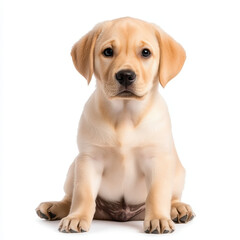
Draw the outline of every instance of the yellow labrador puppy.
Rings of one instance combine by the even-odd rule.
[[[170,233],[174,231],[174,223],[185,223],[193,219],[194,214],[190,206],[180,201],[184,183],[185,171],[179,160],[174,144],[171,129],[171,125],[167,107],[163,99],[159,94],[158,89],[159,82],[164,87],[181,69],[185,60],[185,51],[179,44],[157,26],[132,18],[123,18],[100,23],[74,45],[71,53],[74,65],[79,72],[89,83],[94,73],[97,80],[97,88],[86,104],[79,124],[77,141],[79,153],[69,169],[65,185],[65,196],[62,201],[41,203],[36,210],[39,216],[48,220],[56,220],[61,219],[59,227],[60,232],[83,232],[88,231],[93,219],[115,220],[119,221],[138,220],[144,220],[144,232],[149,233]]]

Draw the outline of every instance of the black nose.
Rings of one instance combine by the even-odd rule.
[[[131,70],[122,70],[118,72],[117,72],[115,76],[117,81],[122,85],[126,87],[132,84],[136,79],[136,74]]]

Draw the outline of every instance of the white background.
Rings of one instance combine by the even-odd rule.
[[[20,0],[5,0],[0,4],[1,14],[1,83],[0,87],[1,101],[1,154],[0,177],[1,182],[0,203],[0,239],[97,239],[121,239],[130,237],[143,238],[196,239],[239,238],[240,199],[239,195],[240,171],[239,165],[240,157],[240,26],[240,8],[237,2],[229,0],[223,1],[186,1],[118,0],[82,1]],[[77,153],[76,138],[78,121],[84,104],[95,87],[95,80],[88,86],[85,79],[79,75],[73,66],[70,55],[71,47],[80,37],[91,29],[96,23],[124,16],[132,16],[157,24],[181,43],[187,53],[187,60],[180,74],[160,91],[168,103],[172,121],[174,138],[180,158],[187,171],[186,185],[182,200],[191,204],[197,216],[193,222],[187,225],[178,225],[172,235],[157,236],[143,234],[142,222],[133,222],[123,223],[94,221],[89,233],[80,234],[62,234],[57,231],[58,222],[47,222],[38,218],[34,210],[41,201],[62,199],[63,193],[63,185],[67,170]]]

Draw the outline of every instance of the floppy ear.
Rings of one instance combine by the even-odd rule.
[[[72,59],[75,67],[82,76],[87,79],[89,85],[93,74],[94,66],[94,50],[96,41],[101,31],[101,30],[98,24],[96,27],[80,39],[73,47],[71,53]]]
[[[165,87],[167,83],[179,73],[185,61],[186,57],[185,51],[182,46],[178,43],[166,33],[158,27],[157,28],[157,33],[156,33],[159,44],[160,52],[159,74],[159,80],[163,88],[164,87]]]

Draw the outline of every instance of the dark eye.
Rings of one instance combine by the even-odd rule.
[[[148,58],[151,54],[150,50],[148,49],[143,49],[141,54],[143,54],[141,55],[145,58]]]
[[[111,48],[107,48],[103,51],[103,55],[106,57],[112,57],[114,52],[113,53],[113,49]]]

